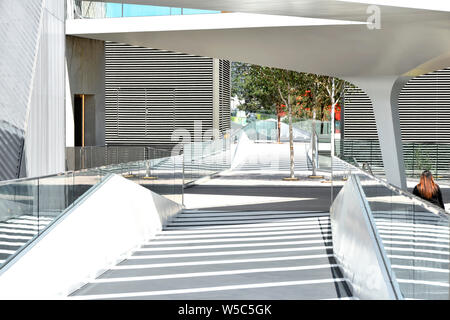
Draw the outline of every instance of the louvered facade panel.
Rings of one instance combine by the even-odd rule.
[[[402,90],[399,99],[399,110],[403,141],[407,141],[445,143],[450,143],[450,67],[442,70],[437,71],[411,79]]]
[[[194,138],[194,126],[201,120],[202,133],[213,128],[213,59],[209,58],[157,49],[145,48],[115,43],[105,43],[106,75],[105,132],[107,145],[144,145],[169,147],[173,145],[179,141],[171,141],[172,132],[177,129],[186,129]],[[223,102],[220,106],[223,116],[220,122],[221,130],[230,126],[230,92],[229,88],[230,76],[228,71],[221,74],[221,94]],[[223,68],[229,71],[229,62],[221,60],[221,64],[228,65]],[[222,123],[227,120],[227,124]]]
[[[231,86],[230,82],[231,76],[231,69],[230,62],[225,60],[220,60],[219,65],[219,71],[220,75],[219,82],[219,106],[220,110],[219,117],[220,121],[219,125],[220,127],[219,129],[222,135],[231,128],[231,108],[230,110],[231,102]]]
[[[344,116],[343,133],[344,139],[358,140],[363,139],[378,139],[377,131],[374,114],[373,113],[371,101],[365,92],[358,88],[351,85],[346,85],[344,97]]]
[[[437,172],[450,171],[450,67],[416,77],[407,82],[401,91],[398,102],[400,122],[406,168],[408,173],[417,173],[415,167],[432,168]],[[361,89],[348,85],[344,97],[344,120],[341,147],[341,152],[346,156],[353,156],[359,161],[363,162],[367,161],[376,166],[382,166],[381,156],[375,120],[370,99]],[[362,140],[369,140],[371,141],[363,143]]]

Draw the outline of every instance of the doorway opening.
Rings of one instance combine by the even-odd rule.
[[[74,122],[75,132],[74,136],[75,138],[74,145],[84,147],[85,145],[85,95],[81,94],[82,95],[75,95],[74,100]]]
[[[80,147],[91,146],[96,146],[96,106],[95,95],[81,94],[76,94],[74,97],[74,142],[74,146]]]

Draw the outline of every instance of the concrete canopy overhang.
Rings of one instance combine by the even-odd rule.
[[[101,2],[163,6],[178,7],[211,10],[219,10],[229,12],[239,12],[294,16],[317,18],[346,20],[361,21],[365,21],[367,17],[367,8],[369,4],[376,4],[383,8],[384,13],[388,19],[394,20],[412,14],[420,16],[426,10],[440,12],[450,12],[450,3],[444,0],[348,0],[243,0],[137,0],[95,0]]]
[[[125,1],[108,1],[240,12],[234,13],[205,15],[78,20],[67,21],[67,33],[76,36],[169,50],[292,70],[333,76],[351,81],[367,92],[371,98],[375,114],[385,168],[388,174],[388,182],[406,188],[404,171],[400,127],[395,95],[399,93],[398,83],[404,81],[405,76],[418,75],[450,66],[450,9],[448,4],[438,5],[443,10],[429,10],[436,1],[420,2],[418,8],[398,7],[379,5],[381,29],[369,29],[367,23],[371,12],[367,3],[350,2],[333,0],[294,0],[284,1],[262,0],[257,1],[249,0],[129,0]],[[290,24],[287,18],[278,20],[259,14],[267,14],[328,20],[305,20]],[[252,13],[256,13],[255,24],[249,25],[248,20]],[[251,14],[246,16],[242,12]]]
[[[291,21],[294,16],[301,13],[294,10],[286,12],[279,9],[275,11],[291,17],[278,17],[237,13],[204,15],[74,20],[67,21],[67,34],[94,39],[120,42],[148,47],[161,48],[206,56],[294,70],[342,77],[351,76],[371,76],[402,75],[437,58],[450,54],[450,12],[397,8],[381,6],[381,29],[370,30],[366,24],[369,14],[366,13],[367,5],[353,3],[343,6],[351,11],[346,14],[334,7],[340,7],[341,1],[324,1],[335,5],[327,10],[320,10],[322,1],[314,0],[314,5],[309,1],[296,1],[278,1],[286,6],[285,2],[302,7],[309,3],[309,8],[316,7],[317,13],[313,14],[308,10],[302,11],[307,18],[330,19],[335,21],[325,20],[303,19],[299,21]],[[204,2],[211,6],[215,3],[219,6],[218,1],[163,1],[168,4],[205,8]],[[440,63],[429,64],[432,68],[449,66],[449,59],[441,59]],[[128,2],[159,4],[163,2],[155,0],[130,1]],[[234,1],[219,1],[222,9],[226,5]],[[426,72],[433,71],[422,68]]]

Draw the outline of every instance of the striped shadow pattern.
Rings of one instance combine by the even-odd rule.
[[[424,212],[415,212],[414,217],[403,212],[385,212],[379,211],[373,213],[377,227],[392,268],[400,287],[402,293],[406,299],[448,299],[449,285],[449,256],[450,252],[449,239],[450,230],[448,225],[439,216]]]
[[[266,171],[290,172],[290,161],[289,144],[255,143],[251,147],[245,160],[240,163],[233,171],[239,171],[244,172],[255,171],[259,172]],[[303,143],[294,143],[294,159],[295,171],[309,171],[311,168],[307,160],[306,151],[307,144]]]
[[[136,145],[166,145],[173,146],[177,143],[171,140],[171,135],[175,129],[186,129],[194,137],[195,121],[202,121],[202,135],[214,126],[213,121],[214,89],[217,87],[219,93],[217,98],[219,121],[219,129],[223,135],[230,126],[230,62],[225,60],[217,60],[219,69],[215,70],[213,58],[205,57],[153,48],[147,48],[111,42],[105,42],[105,138],[107,143],[111,145],[129,144]],[[213,79],[218,72],[218,83]]]
[[[4,263],[8,258],[14,254],[30,240],[40,231],[44,229],[53,219],[44,217],[38,217],[30,215],[21,215],[23,216],[14,217],[0,223],[0,265]]]
[[[233,299],[347,299],[352,297],[333,256],[329,213],[313,212],[271,211],[225,212],[215,211],[185,210],[178,215],[153,239],[132,252],[127,258],[72,294],[69,299],[168,299],[172,300]]]
[[[252,171],[257,172],[265,171],[266,173],[276,171],[280,173],[285,173],[290,171],[290,159],[289,144],[287,143],[280,144],[268,143],[256,143],[252,145],[248,155],[245,160],[236,167],[233,171],[246,172]],[[312,167],[312,163],[307,154],[307,150],[309,147],[309,143],[294,143],[294,168],[296,173],[311,173]],[[339,172],[349,172],[349,166],[343,161],[334,157],[333,170]],[[323,168],[319,167],[318,171],[329,171],[329,168]]]

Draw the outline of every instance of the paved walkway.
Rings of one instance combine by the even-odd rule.
[[[198,208],[212,210],[230,211],[267,210],[281,210],[296,211],[300,209],[306,211],[329,211],[331,200],[329,173],[320,171],[317,173],[323,175],[324,179],[308,179],[312,172],[306,156],[307,144],[303,143],[295,143],[294,152],[295,158],[295,176],[300,179],[296,181],[283,181],[283,178],[288,177],[290,170],[289,143],[278,144],[270,143],[255,143],[249,145],[242,162],[233,169],[222,173],[213,179],[205,181],[186,189],[184,197],[186,208],[193,209]]]
[[[205,181],[185,190],[185,204],[188,209],[174,218],[172,222],[153,240],[143,244],[140,248],[130,253],[129,257],[90,283],[75,292],[71,297],[75,299],[325,299],[349,299],[349,290],[333,258],[330,220],[328,211],[330,202],[330,185],[306,179],[310,173],[303,144],[296,144],[296,172],[301,181],[288,182],[281,179],[289,175],[289,144],[253,144],[248,152],[251,156],[245,158],[239,165],[215,178]]]

